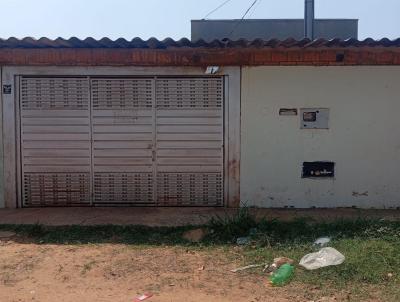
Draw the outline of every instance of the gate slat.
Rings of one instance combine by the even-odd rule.
[[[22,77],[20,84],[21,91],[20,96],[21,119],[22,195],[24,206],[50,206],[90,204],[90,184],[91,180],[90,171],[90,122],[89,99],[89,84],[86,78],[36,78]]]

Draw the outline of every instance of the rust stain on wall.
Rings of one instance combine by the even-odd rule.
[[[239,171],[240,167],[240,161],[236,159],[235,159],[228,161],[228,174],[230,178],[234,181],[234,185],[238,188],[240,187],[240,175]],[[229,197],[228,204],[229,207],[239,207],[240,205],[240,190],[235,190],[236,194],[232,196]]]

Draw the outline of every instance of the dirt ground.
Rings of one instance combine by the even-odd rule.
[[[233,248],[229,251],[216,248],[204,250],[187,250],[183,247],[142,247],[113,244],[89,245],[50,245],[8,241],[0,243],[0,301],[5,302],[29,301],[48,302],[100,302],[104,301],[123,302],[132,302],[137,295],[150,291],[154,296],[146,301],[152,302],[231,301],[274,301],[279,302],[292,301],[311,301],[305,291],[294,283],[282,288],[272,288],[268,286],[266,276],[252,273],[231,274],[230,269],[240,265],[240,253]],[[326,296],[321,301],[343,301]]]

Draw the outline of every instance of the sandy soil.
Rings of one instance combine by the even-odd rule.
[[[231,262],[235,252],[230,250],[229,257],[223,250],[199,251],[188,251],[183,248],[167,247],[149,248],[110,244],[94,245],[41,245],[8,241],[0,243],[0,302],[22,301],[59,302],[63,301],[80,302],[104,301],[123,302],[132,301],[138,295],[149,291],[155,295],[146,301],[152,302],[169,301],[187,302],[194,301],[307,301],[306,297],[301,297],[285,289],[278,289],[267,286],[266,277],[250,273],[235,274],[228,271],[240,264],[238,260]]]
[[[328,302],[348,300],[342,297],[325,297],[321,299],[311,299],[313,289],[305,289],[298,285],[292,283],[283,288],[271,288],[267,283],[267,277],[259,274],[249,273],[231,273],[230,270],[242,264],[240,250],[233,248],[228,250],[216,249],[194,251],[179,247],[142,247],[112,244],[90,245],[41,245],[24,242],[4,241],[0,243],[0,302],[23,302],[27,301],[48,302],[129,302],[142,293],[150,292],[155,295],[146,302],[238,301],[254,302],[263,301],[279,302],[312,301]]]

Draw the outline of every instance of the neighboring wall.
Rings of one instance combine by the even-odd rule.
[[[241,174],[241,201],[249,206],[268,207],[349,207],[353,206],[369,208],[400,207],[400,67],[355,67],[246,67],[242,69],[242,91]],[[330,108],[329,129],[300,129],[300,116],[279,116],[279,108],[314,108]],[[302,179],[302,164],[307,161],[335,161],[335,177],[331,179]]]
[[[3,113],[3,91],[2,70],[2,66],[0,66],[0,208],[4,208],[5,204],[4,197],[4,165],[3,146],[3,125],[2,121]]]

